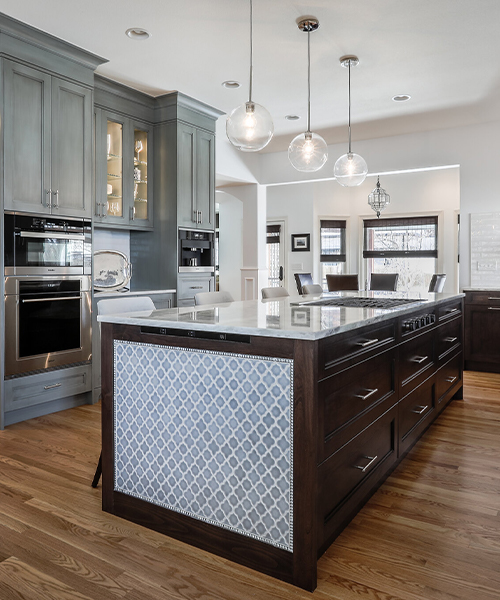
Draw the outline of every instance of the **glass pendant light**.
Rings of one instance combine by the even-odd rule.
[[[376,212],[378,218],[380,218],[380,214],[390,203],[390,197],[383,188],[380,187],[379,177],[378,176],[376,187],[368,196],[368,203],[372,209]]]
[[[351,152],[351,66],[357,66],[360,60],[355,56],[345,56],[340,59],[341,66],[348,68],[349,75],[348,82],[348,95],[349,99],[348,108],[348,153],[340,157],[336,162],[334,168],[334,176],[341,185],[349,187],[360,185],[365,179],[368,172],[368,168],[365,160],[359,155]]]
[[[250,71],[249,100],[245,103],[234,109],[227,118],[226,123],[226,131],[228,139],[237,149],[247,152],[254,152],[263,149],[270,141],[274,132],[274,127],[271,115],[264,107],[252,101],[253,67],[253,5],[252,0],[250,0]]]
[[[307,32],[308,38],[308,102],[307,125],[307,131],[296,136],[289,145],[288,154],[289,159],[293,167],[299,171],[306,172],[312,172],[321,169],[328,157],[327,145],[324,139],[317,134],[311,132],[310,123],[310,33],[316,31],[320,25],[317,19],[310,17],[301,20],[298,24],[299,30]]]

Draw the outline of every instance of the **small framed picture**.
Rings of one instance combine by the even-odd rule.
[[[310,251],[310,234],[291,234],[292,242],[292,251]]]
[[[291,316],[292,325],[297,326],[310,327],[310,312],[309,308],[301,307],[292,307]]]

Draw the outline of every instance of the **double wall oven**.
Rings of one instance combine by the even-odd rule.
[[[48,217],[14,213],[5,213],[5,374],[6,378],[17,377],[55,368],[88,363],[91,359],[91,227],[90,220]]]

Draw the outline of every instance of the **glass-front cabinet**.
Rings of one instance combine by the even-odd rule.
[[[152,228],[152,189],[151,168],[148,172],[148,160],[149,148],[152,148],[152,128],[147,124],[105,111],[96,110],[96,198],[95,221],[104,225],[132,229]]]

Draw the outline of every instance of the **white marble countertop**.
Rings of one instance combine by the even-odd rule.
[[[441,302],[465,296],[461,294],[413,294],[407,295],[397,292],[339,292],[323,295],[323,297],[357,297],[414,298],[418,300],[392,309],[352,308],[329,306],[308,306],[306,303],[321,296],[292,296],[281,299],[239,301],[214,305],[177,308],[99,316],[97,321],[113,323],[202,331],[212,331],[227,333],[314,340],[326,337],[409,313],[424,307],[433,307]]]

